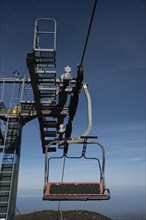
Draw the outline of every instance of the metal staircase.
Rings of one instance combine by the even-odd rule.
[[[56,76],[56,22],[54,19],[44,18],[36,19],[35,27],[33,53],[27,53],[27,64],[30,75],[33,91],[35,103],[40,129],[41,138],[42,146],[43,153],[45,153],[45,149],[48,144],[57,139],[61,140],[63,137],[67,138],[71,136],[72,126],[72,122],[77,109],[78,101],[78,95],[83,80],[82,73],[82,69],[80,66],[78,75],[76,79],[73,79],[71,75],[71,68],[67,66],[65,69],[65,73],[61,75],[59,79]],[[40,27],[43,22],[48,25],[49,29],[51,25],[52,31],[41,31]],[[44,35],[47,36],[46,44],[42,46],[41,44],[42,40],[41,39]],[[48,152],[56,152],[56,147],[49,146]],[[68,121],[65,127],[64,118],[68,115]],[[71,101],[67,98],[69,96]],[[69,101],[69,103],[66,102]]]
[[[27,64],[30,74],[31,80],[31,84],[33,89],[35,104],[36,102],[36,107],[40,129],[42,145],[43,152],[45,152],[45,146],[47,145],[57,137],[57,133],[59,129],[58,121],[57,117],[59,112],[62,111],[57,104],[57,100],[58,90],[56,82],[56,73],[55,69],[56,65],[56,21],[53,19],[37,19],[35,25],[34,43],[33,50],[33,54],[28,54],[27,59]],[[40,24],[42,21],[48,23],[48,26],[52,25],[53,30],[49,31],[43,31],[39,30]],[[47,45],[42,47],[41,43],[41,39],[44,35],[48,37]],[[49,147],[49,151],[53,151],[57,150],[53,147]],[[51,41],[50,49],[46,49],[50,41]],[[49,38],[53,37],[52,42]]]
[[[15,213],[14,213],[16,202],[16,197],[17,181],[18,177],[19,159],[20,150],[21,130],[21,125],[19,122],[17,117],[11,117],[13,118],[9,118],[7,130],[5,139],[4,143],[3,152],[0,170],[0,219],[5,219],[9,220],[13,217]]]
[[[18,105],[18,101],[19,97],[15,95],[16,88],[15,81],[14,82],[12,86],[12,90],[10,102],[8,110],[5,118],[6,122],[5,132],[3,144],[1,147],[1,151],[0,172],[0,219],[2,219],[11,220],[15,214],[16,198],[16,194],[18,178],[19,162],[20,150],[21,136],[22,126],[19,120],[19,114],[20,108]],[[1,107],[4,109],[4,106]]]
[[[0,79],[1,90],[0,107],[0,220],[12,220],[15,215],[16,202],[19,167],[20,156],[21,146],[21,142],[22,128],[24,124],[30,121],[36,117],[36,110],[34,101],[29,101],[27,96],[27,102],[23,96],[25,94],[24,89],[28,85],[30,85],[30,80],[24,77],[19,79],[15,77],[15,78]],[[7,95],[7,103],[10,103],[8,107],[5,107],[3,97],[4,91],[4,87],[5,83],[9,83],[12,87],[11,92],[11,96],[10,101]]]

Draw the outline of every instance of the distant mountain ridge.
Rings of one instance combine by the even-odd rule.
[[[80,210],[77,211],[75,210],[73,211],[62,211],[62,219],[65,220],[112,220],[112,219],[100,214],[95,212],[92,212]],[[17,216],[16,215],[15,220],[48,220],[60,220],[61,218],[61,213],[60,213],[56,211],[50,211],[44,210],[42,211],[35,212],[28,214],[26,214],[21,216]]]
[[[138,215],[130,214],[122,214],[124,215],[119,215],[112,218],[114,220],[146,220],[146,215],[142,214],[136,214]]]

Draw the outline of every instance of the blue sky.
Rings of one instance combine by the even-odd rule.
[[[90,92],[92,97],[93,115],[93,127],[91,133],[93,135],[98,135],[100,141],[102,142],[106,149],[107,160],[106,165],[106,186],[110,188],[112,197],[110,201],[100,202],[61,202],[61,209],[86,209],[95,211],[112,216],[116,214],[127,213],[140,214],[145,213],[145,209],[144,205],[145,201],[144,195],[145,191],[145,1],[141,0],[99,0],[91,33],[84,61],[85,78],[84,81],[88,83]],[[15,0],[0,0],[1,9],[0,14],[0,68],[1,76],[7,77],[6,73],[10,74],[17,69],[19,73],[24,73],[26,65],[26,53],[32,51],[33,42],[34,22],[39,17],[51,17],[57,20],[57,71],[58,77],[63,71],[65,66],[68,65],[72,67],[72,74],[76,76],[76,67],[80,62],[81,57],[94,1],[89,0],[67,1],[63,0],[59,1],[43,0],[25,0],[21,1]],[[55,202],[43,202],[41,199],[43,189],[44,167],[44,156],[41,152],[41,145],[39,136],[38,125],[36,121],[33,121],[24,126],[23,131],[21,160],[19,180],[19,185],[17,205],[21,212],[29,212],[40,209],[57,209],[59,203]],[[73,127],[73,135],[79,135],[86,129],[86,105],[84,95],[81,93],[79,107]],[[92,175],[87,174],[84,163],[79,165],[80,169],[83,168],[83,173],[85,178],[95,179],[95,164],[88,166],[94,170]],[[79,175],[80,171],[73,171],[74,165],[68,163],[65,178],[69,178],[69,172]],[[54,172],[58,172],[59,161],[54,167]]]

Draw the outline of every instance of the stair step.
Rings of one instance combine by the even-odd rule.
[[[40,97],[41,101],[45,101],[45,102],[49,101],[49,103],[56,102],[56,96],[53,96],[49,94],[45,93],[41,93],[39,96],[39,99]]]
[[[6,213],[2,213],[2,215],[0,212],[0,220],[6,220]]]
[[[56,90],[52,89],[54,90],[45,89],[41,89],[39,90],[40,94],[44,94],[42,93],[47,94],[52,96],[56,96]]]
[[[2,214],[3,215],[7,213],[7,209],[8,203],[7,202],[3,203],[0,202],[0,219]]]
[[[10,191],[10,183],[8,182],[0,182],[0,190],[1,192]]]
[[[40,94],[40,96],[44,96],[42,95],[52,98],[56,97],[56,90],[54,93],[49,91],[41,91]]]
[[[56,100],[56,94],[54,95],[55,94],[45,93],[40,93],[40,97],[41,99],[44,98]]]
[[[8,202],[9,196],[9,192],[0,192],[0,202]]]
[[[52,86],[53,87],[48,87],[44,85],[40,85],[42,86],[39,86],[39,91],[42,92],[44,91],[47,92],[53,93],[54,92],[55,94],[58,89],[57,88]]]
[[[41,92],[46,91],[47,91],[51,93],[54,93],[52,92],[56,93],[56,88],[52,87],[48,87],[40,86],[39,89],[39,91],[43,91]]]
[[[51,100],[53,101],[47,102],[46,101],[41,103],[41,106],[43,107],[47,106],[45,107],[49,107],[51,104],[52,106],[56,105],[56,100]]]
[[[52,82],[56,81],[56,73],[55,75],[53,74],[39,73],[37,77],[38,77],[39,80],[43,79],[41,80],[45,79],[43,80],[47,79],[45,80],[50,80],[50,82]]]
[[[8,203],[8,201],[0,201],[0,206],[6,206]]]
[[[0,181],[0,184],[11,184],[12,181]]]
[[[47,137],[56,137],[57,133],[56,131],[44,131],[44,136]]]
[[[30,101],[21,101],[21,109],[24,110],[35,110],[35,103]]]
[[[56,54],[52,53],[42,52],[39,57],[36,57],[36,62],[40,63],[44,63],[49,64],[51,63],[55,65],[56,60],[55,55]]]
[[[57,122],[55,121],[44,121],[43,124],[45,128],[56,128],[57,124]]]
[[[13,166],[13,164],[2,164],[1,171],[2,172],[12,172]]]
[[[54,70],[47,70],[39,69],[35,72],[38,74],[55,74],[56,76],[56,71]]]
[[[23,101],[22,99],[21,104],[22,106],[23,104],[26,105],[35,105],[35,102],[33,101]]]
[[[50,59],[45,58],[43,59],[38,60],[40,59],[36,59],[35,65],[36,63],[37,67],[50,67],[55,68],[56,66],[55,62],[54,64],[54,59],[48,58]]]
[[[54,86],[56,85],[56,80],[43,79],[39,79],[38,82],[39,85]]]
[[[0,174],[11,174],[13,172],[9,171],[0,171]],[[2,163],[2,165],[3,165],[3,164]]]
[[[56,54],[55,50],[46,49],[48,50],[44,49],[38,49],[34,51],[35,58],[38,59],[39,59],[43,58],[41,59],[46,58],[55,58]]]
[[[46,63],[48,62],[41,62],[43,63],[39,62],[41,63],[37,62],[36,65],[36,66],[41,68],[45,67],[54,68],[56,67],[56,63],[55,65],[54,62]]]
[[[48,150],[48,152],[56,152],[56,147],[49,147]]]
[[[56,102],[54,101],[50,103],[43,103],[41,104],[42,110],[46,110],[49,109],[47,110],[54,108],[56,106]]]
[[[37,72],[37,75],[39,79],[51,79],[49,80],[53,79],[51,80],[56,80],[56,72]]]
[[[0,182],[7,181],[11,181],[12,175],[12,173],[0,173]]]
[[[56,66],[56,54],[55,50],[50,51],[50,50],[47,51],[41,50],[37,51],[36,50],[34,54],[35,56],[35,63],[39,65],[37,66],[39,66],[42,67],[40,66],[54,67]]]
[[[8,127],[12,125],[15,126],[18,124],[18,121],[9,121],[8,126]]]
[[[3,157],[3,162],[9,162],[7,163],[13,162],[11,163],[15,162],[15,158],[16,158],[14,154],[4,154]]]

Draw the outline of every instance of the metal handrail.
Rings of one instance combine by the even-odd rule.
[[[39,47],[38,43],[39,45],[39,41],[37,42],[38,39],[37,38],[38,34],[41,32],[41,34],[53,34],[54,36],[54,46],[53,44],[54,48],[53,48],[56,52],[56,25],[57,27],[56,22],[56,20],[52,18],[38,18],[35,22],[34,38],[33,47],[34,51],[35,50],[39,48],[40,50],[42,49],[40,48]],[[38,30],[38,25],[39,21],[42,21],[40,20],[54,22],[54,31],[49,32],[49,31],[47,32],[41,31]]]

